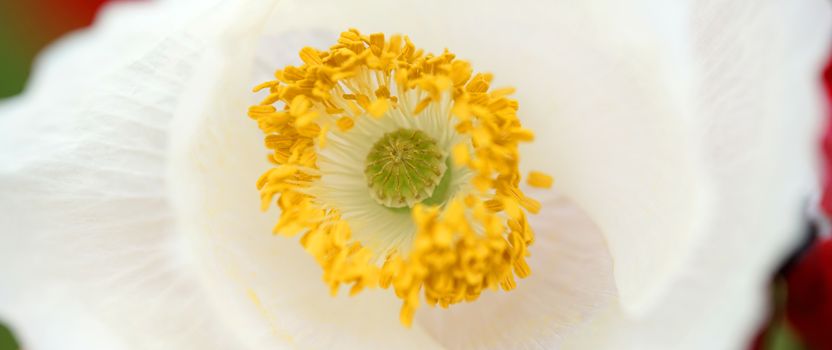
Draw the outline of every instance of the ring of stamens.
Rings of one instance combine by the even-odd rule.
[[[257,180],[263,211],[275,202],[281,211],[274,233],[287,236],[301,234],[300,243],[324,270],[323,279],[334,295],[342,285],[351,285],[351,294],[373,287],[391,288],[403,302],[399,320],[409,326],[421,301],[442,307],[477,299],[484,289],[512,290],[516,284],[515,277],[524,278],[531,272],[526,261],[535,236],[525,215],[538,212],[541,204],[525,195],[520,187],[518,143],[533,141],[534,134],[522,126],[517,116],[518,102],[508,97],[514,89],[490,89],[492,74],[474,73],[469,63],[446,51],[439,55],[425,54],[406,37],[377,34],[366,36],[351,28],[326,52],[307,47],[300,51],[301,67],[288,66],[275,73],[276,80],[259,84],[253,91],[267,89],[269,95],[248,111],[263,132],[273,166]],[[537,187],[550,187],[553,181],[548,175],[532,172],[528,184]]]
[[[443,159],[443,155],[435,140],[419,129],[400,129],[384,134],[373,146],[366,158],[365,174],[371,196],[380,204],[392,208],[412,207],[423,200],[430,197],[441,180],[446,169]]]

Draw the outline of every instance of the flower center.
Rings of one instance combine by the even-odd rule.
[[[378,203],[390,208],[412,207],[419,202],[431,197],[442,179],[447,167],[443,161],[444,157],[436,141],[421,130],[401,128],[395,131],[384,134],[373,146],[366,158],[365,175],[370,194]]]
[[[273,166],[257,180],[263,210],[274,204],[281,210],[274,232],[286,236],[301,235],[300,242],[323,269],[323,279],[333,294],[347,284],[352,294],[373,286],[392,290],[402,301],[400,321],[409,326],[421,301],[443,307],[477,299],[484,290],[513,290],[517,279],[529,276],[528,249],[535,239],[526,214],[540,211],[540,203],[526,196],[520,188],[519,144],[532,141],[535,134],[522,126],[517,114],[518,102],[510,98],[511,88],[491,89],[492,74],[474,72],[470,64],[446,50],[440,55],[426,54],[406,37],[377,33],[366,36],[353,29],[341,34],[336,45],[323,52],[307,46],[300,51],[301,66],[288,66],[275,72],[275,80],[259,84],[254,90],[266,90],[270,93],[248,112],[263,132]],[[550,187],[553,181],[548,175],[532,172],[528,184],[537,187]]]

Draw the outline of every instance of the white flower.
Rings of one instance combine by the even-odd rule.
[[[7,319],[29,349],[276,348],[416,348],[721,349],[742,347],[761,315],[764,286],[769,272],[794,242],[805,197],[815,186],[814,151],[822,112],[817,78],[832,19],[825,2],[693,1],[472,2],[314,1],[223,1],[218,4],[185,0],[118,4],[107,7],[91,30],[65,38],[42,56],[25,95],[0,105],[0,318]],[[515,85],[521,123],[537,135],[536,142],[520,147],[522,174],[538,169],[554,176],[558,193],[528,190],[544,204],[541,213],[529,218],[537,236],[528,261],[533,273],[509,293],[486,291],[478,300],[443,309],[420,307],[411,329],[398,322],[399,302],[389,291],[377,288],[352,296],[331,297],[314,260],[295,241],[270,234],[279,212],[261,213],[254,181],[270,167],[257,125],[245,117],[246,108],[261,99],[249,88],[271,78],[275,68],[301,64],[296,54],[305,45],[325,49],[350,26],[367,32],[404,33],[433,53],[447,47],[482,71],[495,72],[496,86]]]

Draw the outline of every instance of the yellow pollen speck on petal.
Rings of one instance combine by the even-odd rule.
[[[527,179],[527,182],[530,186],[540,188],[544,188],[549,189],[553,184],[553,178],[547,174],[537,171],[531,171]]]
[[[249,298],[255,305],[259,307],[261,306],[261,302],[260,299],[254,290],[250,289],[247,289],[247,294]]]
[[[520,279],[532,273],[526,260],[535,237],[526,216],[540,211],[541,204],[520,191],[519,144],[534,141],[534,132],[523,127],[517,115],[519,103],[509,97],[515,88],[491,89],[492,74],[474,72],[472,65],[447,50],[438,55],[423,52],[405,35],[365,34],[350,28],[326,51],[305,46],[298,54],[301,65],[285,67],[274,72],[275,80],[258,84],[253,90],[267,95],[246,113],[262,130],[272,166],[256,182],[263,211],[275,204],[280,210],[273,232],[281,236],[300,236],[299,242],[321,267],[325,284],[333,295],[346,288],[351,296],[371,287],[389,289],[401,300],[400,322],[409,327],[422,300],[431,306],[446,308],[462,302],[475,302],[485,290],[513,290]],[[554,180],[544,173],[530,172],[526,182],[533,187],[550,188]],[[389,218],[391,210],[401,222],[373,221],[377,217]],[[355,222],[360,216],[369,222]]]

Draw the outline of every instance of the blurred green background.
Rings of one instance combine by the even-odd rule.
[[[9,350],[18,349],[19,347],[15,339],[9,329],[0,324],[0,349],[5,350]]]
[[[89,25],[93,19],[96,11],[106,0],[0,0],[0,99],[21,93],[30,72],[32,60],[43,47],[64,33]]]

